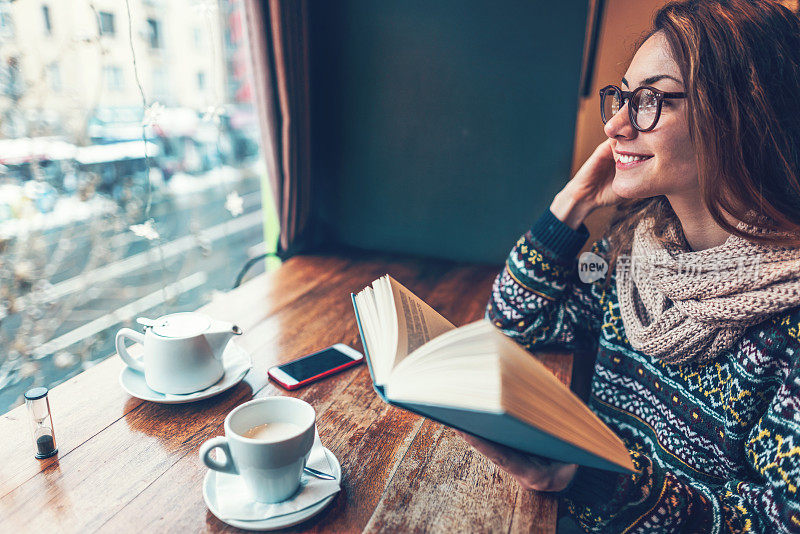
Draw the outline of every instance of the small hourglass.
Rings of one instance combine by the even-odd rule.
[[[52,416],[50,412],[49,401],[47,395],[49,390],[45,387],[36,387],[29,390],[25,393],[26,406],[31,419],[33,439],[37,448],[36,458],[41,459],[48,458],[56,454],[57,450],[53,427]]]

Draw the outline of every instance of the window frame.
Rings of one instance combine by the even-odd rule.
[[[99,35],[103,36],[116,37],[115,18],[115,13],[108,11],[99,11],[98,14]]]

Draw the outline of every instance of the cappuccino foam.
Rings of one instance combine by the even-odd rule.
[[[276,441],[289,438],[298,434],[302,431],[302,427],[293,423],[287,422],[271,422],[252,427],[242,434],[244,437],[252,439],[261,440]]]

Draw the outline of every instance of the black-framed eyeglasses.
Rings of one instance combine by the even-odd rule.
[[[616,85],[608,85],[600,90],[601,119],[605,125],[628,101],[628,112],[630,121],[634,128],[641,132],[651,131],[656,125],[660,117],[663,100],[668,99],[686,98],[686,92],[665,92],[649,86],[641,86],[632,91],[624,91]]]

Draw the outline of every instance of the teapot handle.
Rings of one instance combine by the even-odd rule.
[[[117,352],[121,358],[128,366],[137,371],[144,373],[145,369],[142,360],[140,359],[133,358],[127,351],[124,340],[126,337],[143,345],[145,340],[144,335],[134,330],[127,328],[123,328],[117,332],[115,341]]]

